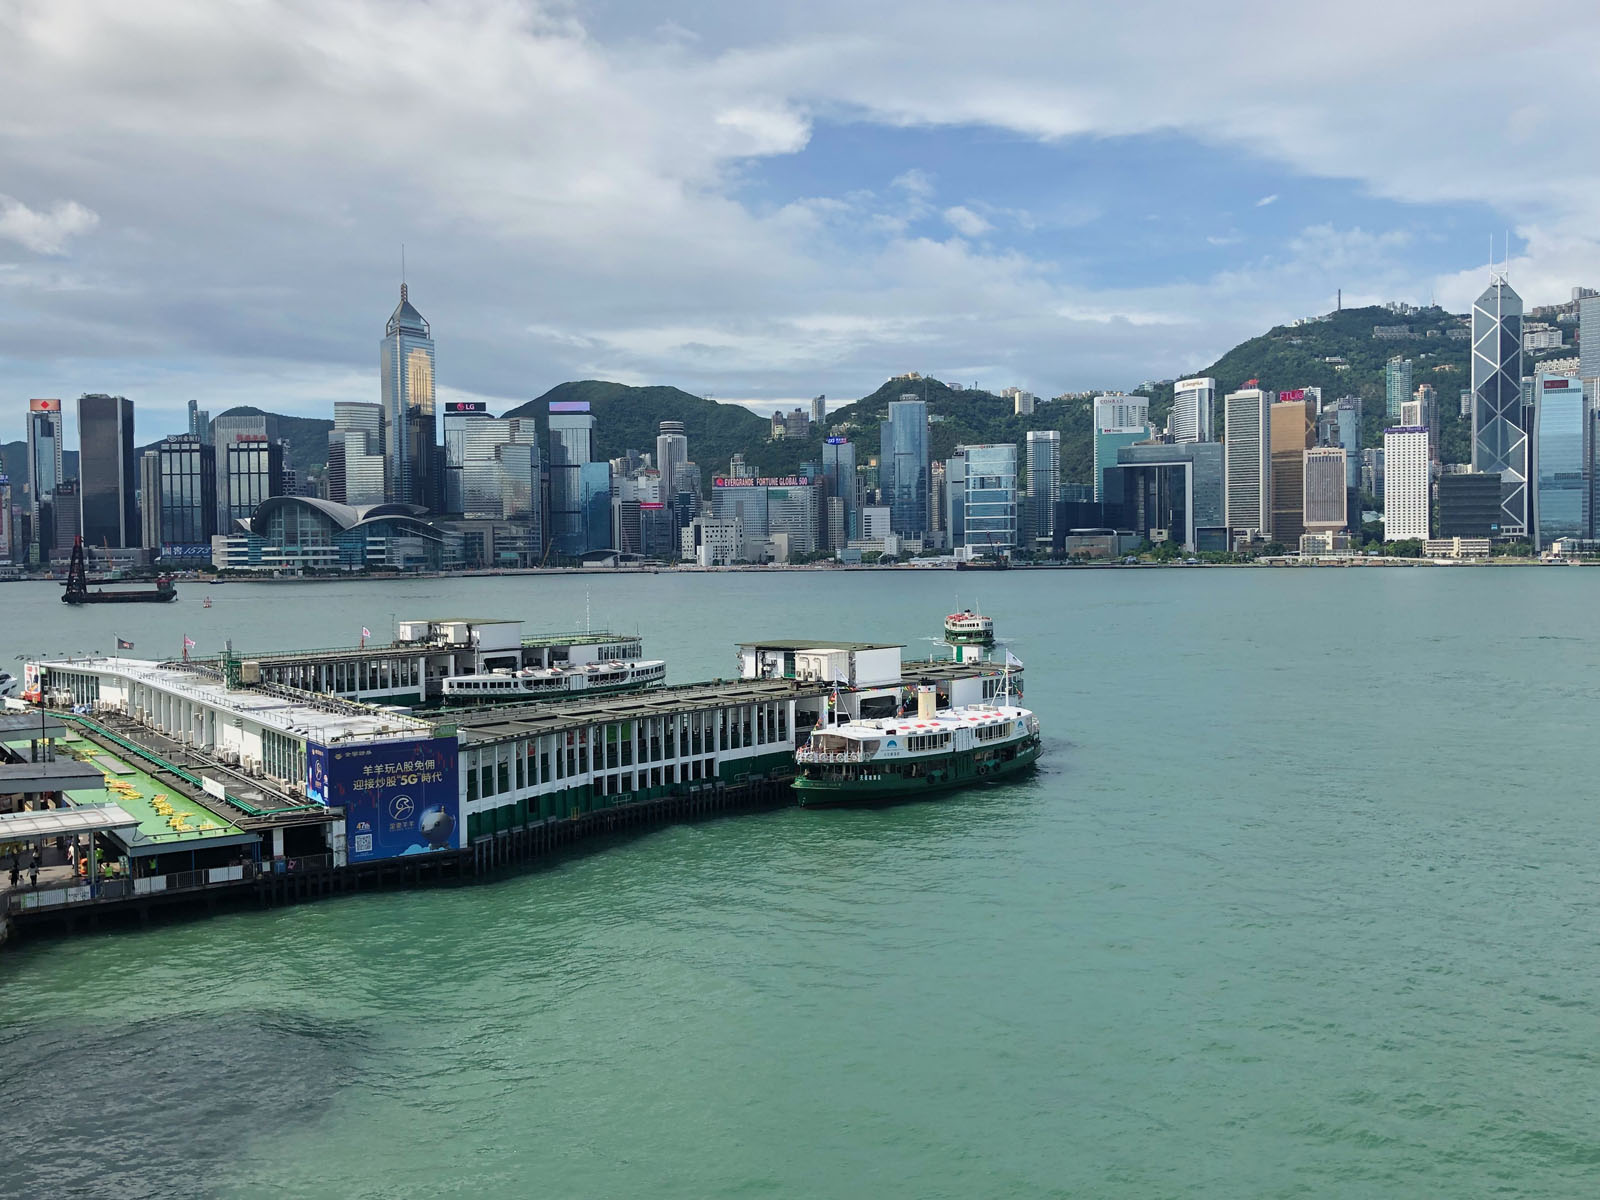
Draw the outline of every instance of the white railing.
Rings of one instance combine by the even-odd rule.
[[[817,751],[803,748],[796,751],[796,761],[800,763],[825,764],[842,763],[860,763],[868,760],[864,752],[831,752]]]

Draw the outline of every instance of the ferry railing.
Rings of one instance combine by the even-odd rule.
[[[800,749],[796,751],[796,761],[800,763],[821,764],[844,763],[859,763],[868,760],[864,752],[825,752]]]

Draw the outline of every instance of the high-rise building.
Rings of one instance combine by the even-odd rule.
[[[998,557],[1007,555],[1018,546],[1018,507],[1017,502],[1018,452],[1015,444],[982,444],[957,447],[965,462],[962,521],[964,544],[975,552]]]
[[[141,525],[141,545],[151,548],[158,554],[161,547],[160,456],[157,450],[151,449],[143,452],[140,457],[139,468],[140,475],[139,506]],[[215,513],[215,506],[213,501],[213,518]]]
[[[1174,397],[1171,421],[1171,429],[1174,443],[1213,441],[1216,379],[1208,377],[1178,380],[1174,386]]]
[[[437,511],[443,502],[437,468],[440,459],[435,410],[435,345],[429,324],[409,301],[407,284],[402,283],[399,303],[389,318],[381,345],[380,374],[384,450],[386,466],[386,499],[416,504]]]
[[[1152,443],[1129,445],[1118,450],[1118,465],[1106,473],[1105,520],[1116,527],[1132,529],[1149,540],[1168,539],[1195,552],[1213,538],[1226,546],[1226,511],[1224,481],[1225,449],[1223,443],[1190,441],[1182,443]]]
[[[1402,403],[1412,398],[1413,362],[1401,356],[1394,356],[1389,359],[1385,367],[1386,414],[1389,419],[1396,420],[1400,417],[1400,407]]]
[[[1437,463],[1440,459],[1439,449],[1440,443],[1440,418],[1437,389],[1431,384],[1419,384],[1414,397],[1420,404],[1421,423],[1429,430],[1431,461]]]
[[[187,432],[191,435],[207,441],[210,437],[210,414],[208,410],[199,409],[197,400],[191,399],[187,404],[188,427]]]
[[[1531,538],[1535,550],[1547,549],[1557,538],[1586,538],[1592,536],[1588,498],[1592,476],[1592,414],[1580,380],[1541,372],[1535,377],[1531,478],[1533,482]]]
[[[810,407],[810,422],[820,428],[826,419],[826,398],[824,393],[812,399]]]
[[[1304,531],[1305,453],[1315,446],[1316,414],[1313,400],[1307,397],[1303,389],[1281,393],[1270,407],[1271,441],[1271,539],[1288,547],[1297,547]]]
[[[858,517],[856,455],[856,446],[845,437],[828,437],[823,442],[821,482],[828,520],[826,535],[829,548],[842,548],[859,535],[857,523]],[[832,500],[837,500],[840,523],[834,524]]]
[[[146,462],[153,456],[155,493],[145,490],[146,528],[155,534],[155,540],[145,544],[157,550],[169,546],[209,546],[217,527],[216,474],[214,445],[197,435],[168,436],[145,455]],[[153,507],[156,515],[152,523],[149,510]]]
[[[1414,399],[1403,402],[1401,406],[1399,424],[1408,427],[1425,427],[1425,422],[1423,418],[1423,403],[1419,400]]]
[[[12,504],[12,492],[9,477],[0,470],[0,564],[12,562],[18,549]]]
[[[55,545],[55,495],[64,479],[63,419],[60,399],[30,399],[27,432],[29,507],[31,531],[29,557],[32,563],[47,562]]]
[[[223,520],[217,532],[231,533],[239,528],[240,522],[249,522],[257,507],[271,497],[283,495],[283,443],[269,440],[265,435],[237,434],[226,444],[225,459],[226,494],[222,503]]]
[[[378,403],[339,401],[334,404],[334,427],[329,433],[327,482],[329,500],[359,506],[382,503],[384,499],[384,461],[382,449],[382,406]]]
[[[1503,277],[1496,276],[1474,304],[1472,316],[1472,353],[1473,425],[1472,464],[1474,471],[1500,474],[1502,491],[1501,537],[1525,537],[1528,527],[1528,442],[1522,383],[1522,300]]]
[[[944,462],[944,532],[951,550],[966,544],[965,518],[966,462],[964,449],[958,448],[953,457]],[[871,539],[875,536],[863,526],[863,539]]]
[[[1271,509],[1270,436],[1269,410],[1275,394],[1252,386],[1224,396],[1226,505],[1226,524],[1237,533],[1258,535],[1270,532]]]
[[[233,532],[233,527],[228,510],[229,488],[227,474],[229,459],[228,447],[241,436],[253,441],[280,441],[277,416],[258,412],[246,413],[224,413],[211,421],[211,437],[214,447],[217,478],[217,495],[218,505],[217,528],[219,532]],[[335,404],[336,422],[339,405]]]
[[[583,468],[592,463],[594,418],[587,401],[558,401],[549,404],[549,466],[551,498],[547,530],[557,552],[572,557],[580,556],[592,547],[588,546]],[[598,480],[597,473],[589,476],[591,491]]]
[[[1349,514],[1350,490],[1348,486],[1347,454],[1342,446],[1308,448],[1304,453],[1304,528],[1308,533],[1347,529],[1350,525]]]
[[[1427,539],[1430,535],[1430,469],[1426,427],[1393,427],[1384,431],[1384,540],[1389,541],[1409,539]]]
[[[581,465],[578,470],[579,502],[583,521],[579,554],[610,548],[612,525],[611,517],[613,480],[609,461],[591,461]]]
[[[1026,434],[1027,466],[1027,494],[1023,527],[1030,550],[1035,539],[1053,537],[1055,507],[1061,496],[1061,436],[1059,430],[1032,430]]]
[[[888,404],[887,419],[880,424],[880,485],[885,501],[891,509],[894,532],[901,535],[920,537],[929,531],[930,474],[928,413],[926,402],[908,394]]]
[[[465,420],[461,429],[447,432],[447,440],[453,433],[457,446],[446,451],[459,457],[459,465],[452,468],[460,504],[453,508],[467,519],[528,519],[537,512],[537,503],[529,489],[536,489],[540,464],[535,421],[523,418],[495,418],[481,415]]]
[[[1438,481],[1438,537],[1491,538],[1499,536],[1501,489],[1498,475],[1462,471],[1442,473]]]
[[[59,481],[55,491],[53,508],[54,520],[54,541],[52,546],[44,549],[43,559],[66,557],[71,553],[75,541],[82,533],[81,521],[80,482],[77,478]]]
[[[662,490],[667,497],[679,488],[679,478],[688,462],[688,441],[684,424],[680,421],[666,420],[660,422],[656,446],[655,465],[660,474]]]
[[[1149,439],[1153,435],[1149,423],[1149,402],[1146,396],[1116,393],[1097,396],[1093,401],[1092,416],[1092,459],[1094,499],[1102,499],[1104,482],[1103,471],[1116,466],[1120,449]]]
[[[78,400],[78,423],[80,444],[79,481],[82,537],[88,546],[119,548],[138,546],[142,535],[137,508],[138,464],[134,444],[134,407],[127,398],[88,393]]]
[[[1579,378],[1584,379],[1600,378],[1600,296],[1588,295],[1579,298]]]

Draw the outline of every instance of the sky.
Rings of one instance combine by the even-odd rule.
[[[780,0],[520,0],[0,0],[0,441],[21,436],[27,398],[108,391],[134,399],[141,441],[183,428],[186,401],[329,417],[334,399],[378,399],[378,342],[399,294],[402,244],[412,300],[433,325],[441,399],[484,398],[499,412],[573,378],[666,384],[766,411],[821,393],[844,404],[903,371],[1048,395],[1182,376],[1273,325],[1333,308],[1395,299],[1465,310],[1487,279],[1491,239],[1528,304],[1555,302],[1600,279],[1600,162],[1581,121],[1600,102],[1600,73],[1581,67],[1600,46],[1600,10],[1591,4],[1526,2],[1508,37],[1504,2],[1285,4],[1127,0],[1123,3]]]

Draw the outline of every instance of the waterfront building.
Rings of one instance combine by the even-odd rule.
[[[827,437],[822,447],[821,480],[825,502],[828,506],[827,540],[829,549],[841,548],[858,535],[858,512],[856,450],[855,444],[843,437]],[[834,500],[838,500],[839,518],[835,523],[832,513]]]
[[[1392,420],[1398,420],[1401,416],[1401,404],[1413,397],[1413,362],[1401,356],[1394,356],[1387,361],[1385,370],[1386,416]]]
[[[548,532],[557,552],[568,557],[579,557],[589,548],[587,544],[583,488],[583,468],[592,462],[594,418],[586,400],[549,403],[549,469],[551,498]]]
[[[1061,436],[1059,430],[1033,430],[1026,433],[1027,465],[1027,493],[1024,525],[1024,536],[1029,549],[1040,539],[1053,539],[1055,506],[1061,498]]]
[[[1384,452],[1382,446],[1374,448],[1366,448],[1361,451],[1360,490],[1375,498],[1381,503],[1384,486]]]
[[[27,441],[30,531],[29,560],[35,564],[47,562],[56,543],[56,494],[64,478],[63,420],[60,400],[56,398],[30,399],[27,429]]]
[[[138,470],[134,442],[134,406],[127,398],[88,393],[78,400],[79,459],[80,529],[86,542],[94,546],[121,548],[139,545],[141,534],[136,497]]]
[[[1103,472],[1117,465],[1119,449],[1151,439],[1152,432],[1149,422],[1149,402],[1146,396],[1116,393],[1096,396],[1092,408],[1092,460],[1094,500],[1102,499],[1104,487]]]
[[[1174,386],[1174,397],[1171,418],[1171,432],[1174,441],[1180,443],[1195,441],[1206,442],[1214,439],[1214,413],[1217,381],[1209,376],[1178,380]]]
[[[943,532],[950,549],[966,545],[965,515],[966,483],[966,463],[964,451],[959,447],[954,456],[944,462],[942,500],[944,507]],[[875,534],[864,527],[861,536],[862,540],[878,540],[886,535],[882,532]]]
[[[579,505],[582,516],[582,548],[576,553],[585,554],[611,547],[613,478],[609,461],[583,463],[578,474],[580,492]]]
[[[409,301],[407,284],[402,283],[399,303],[388,320],[380,349],[380,377],[384,450],[386,467],[385,500],[421,505],[426,510],[438,510],[443,504],[437,469],[439,456],[435,401],[435,345],[429,324]]]
[[[218,509],[217,524],[218,531],[228,531],[231,526],[228,504],[230,489],[228,478],[229,447],[242,437],[252,441],[280,441],[277,416],[263,413],[224,413],[211,421],[211,437],[214,447],[217,476]],[[336,421],[338,408],[336,403]]]
[[[443,462],[441,511],[467,516],[462,475],[467,456],[468,430],[477,423],[493,420],[485,401],[450,401],[444,403],[440,425],[443,442]],[[474,438],[481,459],[485,438]],[[492,439],[489,451],[492,457]]]
[[[929,531],[929,508],[931,492],[928,415],[926,402],[907,394],[888,404],[887,418],[880,424],[880,485],[884,501],[890,507],[895,534],[920,536]]]
[[[1306,532],[1319,532],[1348,529],[1350,525],[1347,453],[1341,446],[1308,448],[1304,453],[1304,486],[1303,523]]]
[[[420,506],[395,503],[356,507],[316,498],[278,495],[264,500],[244,523],[219,532],[212,540],[212,561],[220,569],[278,572],[382,570],[386,571],[451,570],[463,566],[463,536],[427,518]]]
[[[49,557],[65,558],[71,553],[74,543],[81,535],[80,479],[64,479],[58,483],[55,491],[54,518],[54,542]]]
[[[147,461],[153,456],[154,491],[145,487],[146,527],[155,538],[143,543],[164,557],[209,558],[212,537],[216,532],[216,467],[214,446],[196,434],[169,436],[144,455]]]
[[[1480,539],[1498,537],[1501,508],[1501,484],[1498,475],[1465,471],[1454,472],[1448,471],[1439,477],[1437,485],[1438,505],[1438,537],[1444,538]]]
[[[767,488],[767,514],[768,540],[786,539],[789,554],[811,554],[822,548],[822,538],[819,528],[821,509],[821,487],[805,475]]]
[[[1345,450],[1347,470],[1347,488],[1353,492],[1360,490],[1361,449],[1363,405],[1360,396],[1344,396],[1324,407],[1318,418],[1318,446],[1339,447]]]
[[[1252,536],[1269,532],[1271,514],[1270,431],[1269,410],[1274,398],[1274,393],[1252,386],[1227,394],[1224,399],[1226,498],[1226,524],[1238,534]]]
[[[223,519],[219,530],[230,533],[251,520],[257,509],[269,498],[283,495],[283,443],[268,440],[264,435],[236,434],[226,446],[225,471],[227,493],[223,507]]]
[[[152,547],[159,551],[160,544],[160,455],[154,448],[141,453],[139,464],[139,506],[141,525],[141,544],[146,547]],[[213,502],[213,516],[216,507]]]
[[[1531,539],[1535,551],[1546,549],[1559,538],[1586,538],[1590,536],[1589,484],[1592,478],[1593,415],[1580,380],[1540,373],[1535,377],[1531,478],[1533,483]]]
[[[0,471],[0,565],[7,565],[12,563],[20,547],[16,528],[12,492],[9,477]]]
[[[1528,488],[1529,452],[1523,397],[1521,331],[1523,315],[1522,301],[1502,276],[1494,276],[1488,288],[1475,301],[1472,316],[1472,351],[1473,427],[1472,464],[1474,471],[1500,474],[1502,490],[1500,536],[1520,539],[1528,532],[1529,508]]]
[[[538,483],[541,466],[535,421],[524,418],[493,418],[484,413],[454,414],[446,412],[447,486],[456,493],[450,509],[468,519],[530,520],[538,516]]]
[[[1313,400],[1307,397],[1303,389],[1280,393],[1269,409],[1271,433],[1270,486],[1271,510],[1271,540],[1289,547],[1297,546],[1301,535],[1305,531],[1304,512],[1305,488],[1304,472],[1306,452],[1316,445],[1316,412]]]
[[[1016,444],[961,445],[957,450],[964,463],[964,485],[961,492],[963,542],[952,542],[952,550],[962,544],[974,552],[997,557],[1007,557],[1018,545],[1017,464],[1018,454]]]
[[[1428,538],[1430,534],[1430,471],[1426,427],[1393,427],[1384,432],[1385,481],[1384,486],[1384,541]]]
[[[1117,466],[1106,471],[1105,512],[1119,515],[1116,525],[1152,542],[1175,541],[1193,553],[1218,538],[1226,549],[1225,448],[1223,442],[1193,442],[1136,444],[1119,449]]]
[[[330,431],[327,475],[329,500],[358,506],[383,503],[385,471],[383,449],[382,405],[377,403],[338,401],[334,405],[334,428]]]
[[[681,558],[701,566],[722,566],[745,558],[745,533],[742,517],[720,518],[713,516],[697,516],[683,526],[681,537]]]

